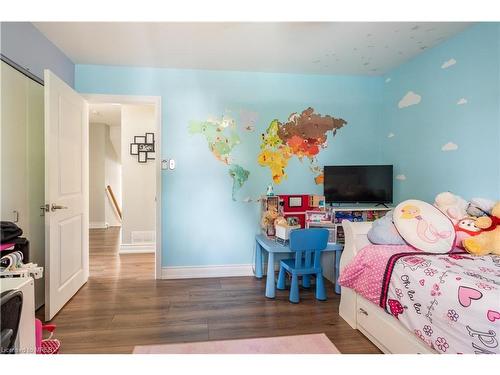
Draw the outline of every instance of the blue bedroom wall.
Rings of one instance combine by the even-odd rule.
[[[400,175],[395,181],[395,201],[411,198],[433,201],[436,193],[449,190],[466,198],[481,197],[500,200],[500,27],[498,23],[487,23],[473,26],[449,40],[429,50],[385,75],[384,79],[383,118],[383,129],[380,133],[382,148],[382,160],[395,165],[395,174]]]
[[[52,71],[72,87],[74,86],[74,64],[68,57],[51,42],[35,27],[30,22],[1,22],[1,53],[17,64],[33,73],[34,75],[43,80],[43,69],[49,69]]]
[[[244,202],[245,198],[255,199],[264,192],[267,185],[272,181],[269,169],[259,166],[257,160],[262,134],[273,119],[285,122],[289,115],[311,106],[320,114],[343,118],[349,123],[328,139],[329,147],[321,152],[318,158],[319,165],[386,163],[395,165],[395,202],[410,198],[432,201],[438,192],[450,190],[467,198],[478,196],[500,199],[500,27],[498,23],[476,25],[391,71],[383,77],[351,77],[208,71],[79,65],[75,69],[75,86],[79,92],[133,95],[156,95],[162,97],[162,158],[174,158],[178,164],[176,170],[163,173],[162,209],[163,215],[163,266],[181,266],[235,264],[248,264],[252,262],[254,234],[259,230],[259,204]],[[232,183],[226,166],[213,156],[203,136],[188,134],[189,121],[200,121],[225,115],[236,119],[241,142],[232,153],[233,160],[251,172],[249,179],[236,195],[236,203],[231,198]],[[315,184],[307,162],[292,158],[287,169],[288,179],[274,187],[277,193],[321,193],[322,188]],[[238,120],[241,110],[256,116],[254,132],[245,131]]]
[[[274,118],[284,122],[292,112],[300,112],[311,105],[319,114],[343,118],[349,123],[337,132],[335,137],[328,135],[328,147],[319,154],[318,164],[363,164],[380,162],[381,93],[383,82],[382,77],[349,77],[185,70],[77,65],[75,83],[78,92],[132,95],[153,95],[162,97],[162,158],[174,158],[178,164],[175,171],[163,171],[162,211],[163,266],[177,266],[247,264],[252,262],[255,235],[259,230],[259,204],[255,202],[244,202],[245,198],[255,199],[263,193],[272,179],[269,169],[260,166],[257,161],[262,134]],[[236,119],[241,140],[232,153],[233,160],[251,172],[249,179],[236,195],[237,202],[232,200],[232,183],[227,166],[213,156],[203,136],[189,134],[188,127],[190,121],[222,116],[224,113]],[[288,179],[275,187],[276,193],[321,193],[323,188],[315,184],[307,161],[292,158],[287,169]],[[254,132],[246,131],[238,120],[242,110],[256,117]]]

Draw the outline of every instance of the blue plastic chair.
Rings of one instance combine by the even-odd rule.
[[[316,299],[321,300],[326,300],[326,295],[321,264],[321,251],[327,247],[329,233],[327,229],[321,228],[316,228],[312,229],[297,229],[290,232],[289,246],[292,252],[295,252],[295,258],[281,260],[277,285],[277,289],[285,290],[285,280],[286,272],[291,274],[292,279],[289,298],[290,302],[295,303],[299,303],[299,293],[298,276],[303,276],[303,287],[310,287],[310,276],[316,276]]]

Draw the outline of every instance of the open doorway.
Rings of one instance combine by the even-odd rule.
[[[89,104],[89,242],[90,278],[160,278],[159,234],[159,211],[157,195],[159,191],[159,102],[156,98],[114,97],[100,95],[87,97]],[[124,266],[115,268],[115,275],[108,273],[110,262]]]
[[[89,277],[89,226],[115,229],[115,236],[110,239],[97,237],[92,249],[111,245],[113,258],[103,256],[99,265],[101,275],[110,276],[117,272],[148,278],[161,278],[161,188],[160,147],[161,101],[159,97],[143,97],[88,95],[84,98],[49,70],[45,70],[43,81],[14,64],[4,62],[2,57],[1,165],[0,212],[2,221],[10,222],[24,232],[16,231],[18,237],[9,239],[2,251],[22,252],[23,260],[44,267],[43,278],[35,280],[35,292],[30,301],[37,308],[45,304],[45,320],[50,321],[60,310],[86,283]],[[119,141],[115,146],[113,162],[120,167],[114,176],[104,173],[108,180],[101,181],[100,189],[105,198],[100,206],[104,208],[103,219],[89,219],[89,174],[96,171],[89,171],[89,102],[93,104],[114,104],[120,111],[119,127],[115,128],[109,125],[100,126],[104,158],[111,148],[107,144],[120,132]],[[151,207],[149,216],[153,224],[146,229],[142,227],[130,227],[125,238],[125,219],[137,217],[126,202],[124,159],[139,167],[148,166],[153,172],[151,177],[142,177],[139,170],[128,174],[128,179],[140,183],[132,191],[138,194],[131,201],[145,211],[141,198],[146,196]],[[132,123],[145,125],[140,116],[134,116],[143,107],[148,109],[151,131],[141,128],[124,137],[122,129],[133,129]],[[150,256],[149,270],[135,266],[136,255]],[[110,206],[109,198],[114,187],[115,202]],[[137,149],[130,154],[131,143],[137,144]],[[153,194],[146,194],[147,187],[153,187]],[[142,151],[148,151],[144,161],[144,153],[139,154],[139,143]],[[122,220],[117,213],[116,207],[121,208]],[[122,267],[121,258],[128,267]],[[106,172],[106,163],[101,168]]]

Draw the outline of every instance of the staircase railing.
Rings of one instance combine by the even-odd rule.
[[[118,204],[112,189],[110,185],[107,185],[106,190],[117,213],[121,221],[122,217],[122,213],[120,208]]]

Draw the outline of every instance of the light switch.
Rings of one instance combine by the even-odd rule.
[[[175,160],[173,159],[163,159],[161,163],[161,169],[164,170],[174,170],[176,165]]]

